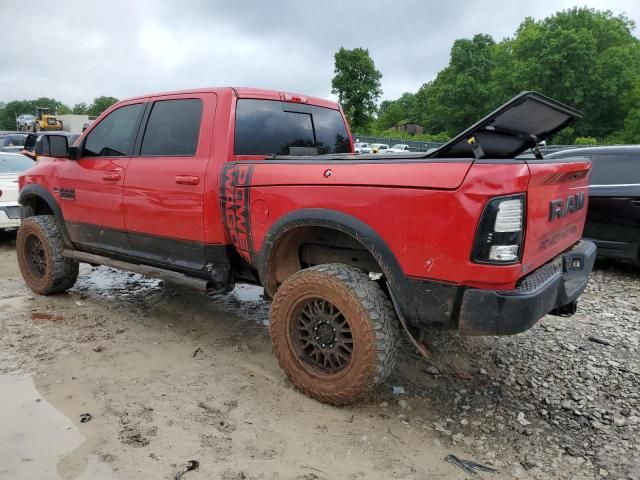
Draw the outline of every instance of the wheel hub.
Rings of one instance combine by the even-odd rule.
[[[310,299],[299,308],[297,316],[294,320],[296,327],[293,337],[295,349],[301,359],[306,363],[327,373],[335,373],[347,367],[351,361],[353,350],[353,340],[350,327],[346,319],[340,310],[327,300],[321,299]]]
[[[32,273],[33,274],[38,277],[42,277],[46,272],[46,257],[43,245],[39,238],[34,235],[30,235],[27,240],[26,250],[29,262],[29,266]]]
[[[324,349],[333,347],[337,340],[336,335],[336,329],[328,322],[323,320],[318,323],[314,329],[315,331],[315,337],[316,345]]]

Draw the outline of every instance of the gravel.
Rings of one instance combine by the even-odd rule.
[[[434,355],[432,369],[440,373],[439,379],[428,382],[423,378],[392,378],[395,383],[404,384],[415,411],[419,411],[418,398],[423,401],[424,411],[437,409],[440,413],[425,421],[426,427],[434,430],[453,443],[463,442],[472,447],[481,461],[500,467],[518,478],[608,478],[640,480],[640,276],[639,270],[622,265],[598,263],[585,293],[579,302],[577,315],[570,317],[547,316],[528,332],[510,337],[464,338],[441,332],[433,332]],[[419,362],[415,354],[404,362]]]

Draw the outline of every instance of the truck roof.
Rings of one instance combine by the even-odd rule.
[[[598,146],[578,147],[557,151],[545,156],[545,158],[553,158],[573,156],[577,156],[577,157],[588,154],[607,153],[634,154],[640,153],[640,145],[636,144],[636,145],[630,144],[632,145],[610,145]]]
[[[138,99],[169,95],[174,95],[196,93],[215,93],[234,92],[238,98],[257,99],[285,101],[295,101],[299,98],[298,103],[303,103],[338,110],[340,109],[339,104],[336,102],[316,97],[291,92],[247,87],[204,87],[192,89],[173,91],[155,93],[122,99],[128,101]]]

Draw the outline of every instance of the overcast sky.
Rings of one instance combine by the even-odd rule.
[[[333,73],[333,55],[342,46],[367,48],[382,74],[383,99],[392,99],[432,79],[448,62],[450,47],[455,39],[485,32],[498,40],[511,35],[526,15],[541,19],[561,9],[577,5],[612,10],[615,14],[623,13],[640,23],[640,0],[611,0],[443,1],[311,0],[268,1],[146,0],[69,1],[59,2],[31,0],[27,3],[0,0],[0,43],[3,47],[0,68],[0,101],[35,98],[39,96],[54,97],[70,105],[83,101],[90,103],[98,94],[123,98],[153,92],[208,86],[247,86],[269,88],[332,98],[330,84]]]

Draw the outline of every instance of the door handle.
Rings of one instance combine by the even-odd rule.
[[[119,173],[105,173],[107,174],[103,174],[102,178],[106,181],[119,181],[121,178],[121,174]]]
[[[631,201],[632,205],[639,207],[640,207],[640,199],[638,200],[633,200]]]
[[[198,185],[200,180],[201,179],[197,176],[185,175],[178,175],[175,177],[175,181],[177,184],[188,185]]]

